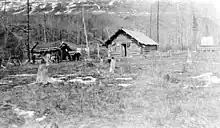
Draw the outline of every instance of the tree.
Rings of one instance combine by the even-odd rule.
[[[30,45],[29,47],[30,41],[30,17],[29,13],[30,11],[30,5],[29,7],[30,3],[29,5],[29,0],[27,0],[27,12],[28,26],[28,32],[27,43],[26,44],[27,50],[28,62],[32,61],[31,60],[30,55]]]
[[[192,39],[193,43],[192,41],[193,47],[196,51],[197,43],[197,39],[196,41],[197,37],[198,27],[197,19],[195,15],[195,13],[193,13],[193,41]]]
[[[82,7],[82,19],[84,30],[85,37],[87,50],[88,57],[90,58],[90,54],[89,45],[87,34],[85,21],[84,12],[84,7]]]
[[[151,4],[150,11],[150,38],[152,38],[152,6]]]
[[[158,0],[157,5],[157,41],[159,44],[160,39],[159,41],[160,38],[159,35],[159,19],[160,21],[159,17],[159,13],[160,9],[159,6],[160,8],[159,1],[160,0]]]

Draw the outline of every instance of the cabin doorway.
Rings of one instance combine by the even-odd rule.
[[[123,52],[122,53],[123,58],[124,57],[128,56],[127,55],[127,44],[125,43],[126,44],[121,44],[122,46],[123,51],[122,49]]]

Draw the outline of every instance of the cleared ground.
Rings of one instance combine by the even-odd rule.
[[[49,127],[49,124],[56,123],[61,128],[150,128],[158,127],[177,128],[181,127],[216,128],[220,127],[220,88],[219,83],[208,82],[204,79],[190,78],[206,73],[211,72],[216,79],[220,77],[220,62],[219,53],[210,52],[204,53],[192,53],[192,59],[193,61],[191,65],[186,63],[187,54],[183,52],[176,53],[171,56],[162,55],[158,56],[153,54],[146,58],[142,58],[138,57],[117,63],[116,73],[109,73],[107,64],[100,66],[97,62],[69,63],[63,63],[59,65],[54,64],[49,67],[50,77],[58,78],[63,77],[64,81],[81,76],[91,76],[98,79],[95,84],[87,85],[76,83],[65,82],[46,84],[32,84],[35,80],[38,66],[12,67],[7,70],[1,70],[0,103],[0,124],[1,128],[15,127],[28,128],[40,128]],[[28,117],[20,115],[13,111],[13,108],[18,108],[27,111],[31,111],[35,112],[34,116]],[[27,76],[9,76],[16,74],[30,74]],[[122,77],[125,78],[132,78],[132,80],[115,80]],[[125,87],[119,86],[119,84],[131,84],[131,86]],[[36,120],[45,115],[46,118],[40,121]]]

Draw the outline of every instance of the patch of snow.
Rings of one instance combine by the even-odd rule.
[[[75,2],[73,2],[69,3],[66,7],[68,8],[75,7],[76,6]]]
[[[24,8],[23,10],[16,12],[12,13],[15,15],[15,14],[19,14],[26,11]]]
[[[17,74],[15,75],[10,75],[8,76],[19,77],[29,77],[36,76],[36,74]]]
[[[131,84],[119,84],[119,86],[126,87],[131,86]]]
[[[10,126],[12,127],[10,128],[18,128],[18,126],[14,124]]]
[[[96,4],[92,5],[95,6],[99,9],[100,9],[102,8],[98,5]]]
[[[39,5],[39,8],[42,9],[46,8],[47,4],[43,4]]]
[[[220,79],[219,78],[215,76],[211,76],[209,80],[209,82],[214,83],[220,83]]]
[[[127,80],[125,81],[133,80],[133,78],[129,77],[131,78],[114,78],[117,80]]]
[[[54,14],[56,15],[61,15],[63,13],[59,11]]]
[[[70,14],[71,13],[73,9],[71,9],[67,8],[64,12],[66,14]]]
[[[47,118],[45,115],[41,117],[36,119],[34,119],[38,122],[42,121]]]
[[[204,74],[194,77],[190,77],[196,79],[197,79],[201,81],[206,81],[206,85],[202,86],[203,87],[207,87],[211,84],[219,84],[220,82],[220,78],[217,77],[212,74],[214,73],[204,73]]]
[[[76,82],[84,84],[91,84],[96,82],[96,78],[88,76],[89,77],[78,77],[74,79],[68,81],[71,82]],[[89,80],[88,81],[88,79],[89,79]]]
[[[75,76],[77,74],[67,74],[69,75],[65,75],[68,77]]]
[[[108,12],[108,14],[117,14],[114,12]]]
[[[101,10],[94,10],[96,11],[92,11],[92,13],[97,14],[105,13],[107,11]]]
[[[62,82],[64,81],[59,78],[53,78],[52,76],[48,82],[52,83],[57,82]]]
[[[192,77],[190,78],[196,78],[194,79],[202,78],[203,79],[208,78],[212,75],[214,74],[210,72],[209,73],[205,73],[198,76]]]
[[[17,114],[19,115],[17,116],[22,116],[26,118],[32,118],[34,116],[35,112],[33,111],[28,111],[22,110],[18,108],[14,108],[14,112]]]
[[[31,5],[32,11],[31,9],[30,14],[32,14],[36,9],[38,5],[38,3],[32,3]]]
[[[55,10],[55,6],[56,7],[58,3],[51,3],[51,5],[52,9],[49,11],[45,11],[46,14],[49,13],[53,12]]]
[[[116,0],[113,0],[109,2],[108,5],[111,6],[115,3],[113,2],[116,2]]]
[[[1,68],[4,68],[5,70],[6,67],[2,65],[1,64]]]
[[[12,83],[14,81],[6,80],[0,80],[0,85],[3,85]]]

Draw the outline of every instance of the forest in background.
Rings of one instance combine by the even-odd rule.
[[[107,5],[107,2],[99,1],[95,1],[99,6],[99,8],[89,7],[85,7],[84,15],[89,44],[92,48],[92,44],[99,43],[103,43],[110,36],[121,27],[142,32],[157,42],[157,2],[153,3],[149,2],[139,2],[135,1],[131,2],[121,2],[117,1],[111,5]],[[213,36],[215,44],[219,44],[219,25],[209,18],[207,18],[208,12],[203,16],[205,10],[201,11],[200,5],[192,6],[192,3],[173,3],[168,1],[166,2],[160,2],[159,7],[160,7],[159,16],[159,39],[160,49],[164,51],[172,49],[176,49],[183,50],[193,45],[193,27],[197,25],[198,29],[196,40],[196,44],[200,43],[201,37],[206,36]],[[67,41],[76,44],[85,44],[85,37],[82,19],[82,5],[77,5],[71,13],[67,14],[63,13],[57,14],[57,12],[63,12],[67,11],[66,5],[65,1],[64,3],[57,3],[52,12],[50,13],[43,13],[46,11],[50,10],[52,5],[47,3],[43,9],[35,5],[34,13],[30,14],[30,45],[35,42],[46,43],[61,41]],[[0,37],[1,47],[4,47],[13,54],[20,49],[24,49],[27,41],[27,13],[24,11],[18,14],[13,13],[20,10],[14,10],[6,11],[5,10],[1,12],[1,20]],[[33,11],[34,6],[30,6],[30,11]],[[26,9],[23,6],[21,9]],[[101,13],[97,11],[104,11]],[[87,4],[86,2],[81,4]],[[42,4],[38,5],[42,7]]]

